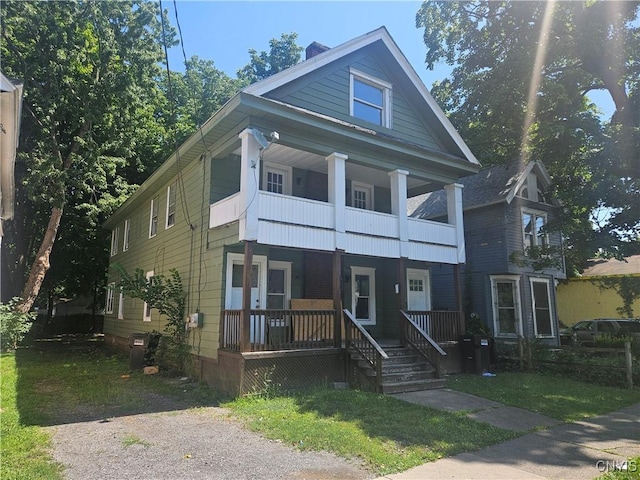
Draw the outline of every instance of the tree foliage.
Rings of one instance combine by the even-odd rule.
[[[585,260],[600,250],[619,257],[637,251],[640,232],[640,161],[638,155],[640,148],[640,35],[638,2],[600,2],[492,1],[450,2],[431,1],[423,3],[416,16],[416,25],[423,30],[427,51],[425,61],[428,68],[443,60],[454,67],[450,78],[434,86],[433,94],[482,163],[486,165],[500,164],[518,158],[526,161],[531,158],[543,160],[555,183],[555,193],[565,206],[564,213],[552,228],[562,231],[567,241],[569,263],[579,269]],[[596,90],[608,93],[615,106],[613,116],[605,119],[587,94]]]
[[[250,59],[250,63],[238,70],[237,75],[241,80],[251,83],[264,79],[296,64],[300,61],[303,48],[296,44],[297,33],[281,34],[280,39],[270,39],[270,52],[264,51],[258,52],[253,49],[249,49]]]

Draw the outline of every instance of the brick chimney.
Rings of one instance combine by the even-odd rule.
[[[309,45],[306,49],[305,51],[307,60],[325,51],[329,50],[329,47],[326,46],[314,41],[314,42]]]

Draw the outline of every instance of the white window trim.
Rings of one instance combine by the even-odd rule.
[[[267,191],[267,175],[270,171],[284,174],[283,195],[292,195],[292,167],[275,163],[268,162],[264,162],[263,167],[262,183],[264,191]]]
[[[105,306],[105,314],[113,314],[114,295],[115,289],[115,282],[113,282],[108,284],[107,288]]]
[[[535,336],[541,338],[555,338],[555,321],[554,312],[552,307],[551,284],[550,279],[537,277],[529,277],[531,295],[532,315],[534,331]],[[546,335],[538,334],[537,329],[536,308],[535,301],[535,297],[533,287],[534,282],[545,283],[547,288],[547,293],[549,304],[551,334]]]
[[[375,201],[374,200],[374,186],[370,184],[363,183],[351,180],[351,206],[355,208],[355,194],[356,190],[365,191],[367,194],[367,201],[366,210],[374,210]]]
[[[522,306],[520,290],[520,275],[490,275],[491,285],[491,298],[493,317],[494,335],[497,337],[514,338],[523,335],[522,314]],[[501,281],[510,282],[514,282],[515,288],[514,294],[516,321],[516,330],[515,334],[507,333],[499,333],[498,308],[496,294],[496,283]]]
[[[123,247],[123,252],[128,251],[129,247],[130,233],[130,228],[131,224],[130,219],[126,219],[124,222],[124,226]]]
[[[292,267],[291,262],[277,261],[268,261],[268,269],[276,269],[285,271],[285,277],[284,281],[285,285],[285,296],[284,301],[285,309],[288,309],[289,302],[291,298],[291,275]],[[268,289],[268,285],[266,285],[267,291],[266,295],[269,296]],[[265,299],[266,302],[266,296]]]
[[[225,289],[225,308],[231,308],[227,306],[232,304],[232,288],[233,265],[244,265],[244,255],[236,253],[228,253],[227,256],[226,273],[225,278],[226,282]],[[253,255],[252,263],[260,266],[259,271],[260,278],[258,279],[259,291],[259,300],[262,305],[266,300],[267,267],[268,265],[267,257],[260,255]]]
[[[124,319],[124,294],[121,287],[119,294],[118,308],[118,312],[117,317],[120,320]]]
[[[143,309],[143,321],[146,322],[150,322],[151,320],[151,310],[148,306],[147,302],[144,302]],[[148,282],[150,278],[154,276],[154,270],[150,270],[152,271],[147,271],[145,276]]]
[[[111,256],[115,256],[118,252],[119,245],[119,237],[120,231],[119,227],[115,227],[112,231],[111,240],[111,245],[110,254]]]
[[[150,209],[149,224],[149,238],[154,238],[157,234],[158,226],[157,222],[158,212],[158,206],[159,198],[155,197],[151,199]],[[154,213],[154,207],[156,211],[156,231],[154,232],[152,231],[153,227]]]
[[[174,182],[167,187],[166,201],[165,230],[170,228],[175,225],[176,221],[177,199],[177,182]],[[173,207],[173,221],[171,224],[169,223],[170,205],[170,196],[173,189],[175,195],[175,199]]]
[[[351,299],[352,313],[355,318],[356,312],[356,299],[355,290],[356,286],[355,277],[357,275],[368,275],[370,279],[370,292],[369,300],[370,298],[369,311],[370,317],[367,321],[358,320],[361,325],[376,325],[376,301],[375,268],[367,267],[361,267],[351,266]]]
[[[526,234],[525,231],[525,224],[523,218],[525,214],[533,215],[536,217],[542,217],[544,220],[544,225],[546,228],[547,222],[547,214],[546,212],[528,208],[522,208],[521,211],[520,218],[522,234],[522,242],[523,248],[526,252],[527,245],[525,243]],[[538,236],[536,232],[534,232],[534,246],[543,246],[538,243]],[[549,237],[547,233],[544,234],[545,241],[545,245],[549,245]],[[534,229],[535,227],[535,221],[534,223]]]
[[[380,79],[360,71],[354,68],[350,68],[350,95],[349,102],[350,116],[354,117],[354,80],[359,80],[383,91],[382,122],[382,126],[388,128],[392,128],[392,84]]]

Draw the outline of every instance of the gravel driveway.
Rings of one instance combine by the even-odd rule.
[[[196,408],[198,409],[168,410],[158,413],[148,413],[63,424],[48,427],[53,434],[54,458],[65,466],[65,477],[70,480],[99,479],[103,480],[142,479],[307,479],[311,480],[330,479],[356,480],[376,477],[357,464],[329,454],[298,451],[279,442],[268,440],[247,430],[228,416],[225,409],[218,407]]]

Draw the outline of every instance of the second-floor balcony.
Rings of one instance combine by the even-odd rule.
[[[453,184],[447,187],[447,199],[449,214],[449,222],[445,223],[412,218],[407,215],[407,171],[397,170],[388,173],[391,213],[347,205],[345,186],[347,182],[345,164],[348,156],[336,153],[327,157],[327,201],[320,201],[287,194],[261,190],[255,179],[256,162],[245,162],[244,158],[258,158],[258,151],[243,151],[251,149],[251,138],[243,138],[243,148],[240,191],[210,205],[209,229],[235,222],[239,223],[239,240],[254,240],[261,244],[286,247],[327,251],[341,250],[346,253],[389,258],[403,257],[414,260],[453,264],[464,262],[464,239],[463,234],[461,185]]]

